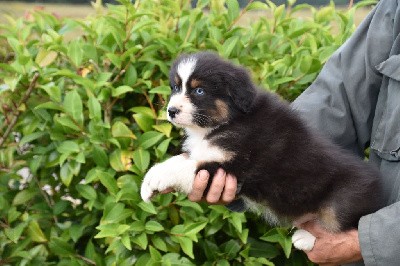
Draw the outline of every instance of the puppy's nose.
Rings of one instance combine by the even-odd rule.
[[[173,119],[180,111],[178,108],[174,107],[170,107],[169,109],[168,107],[168,113],[170,117],[171,118]]]

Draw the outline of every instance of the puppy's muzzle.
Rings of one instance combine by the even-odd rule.
[[[168,114],[171,119],[174,119],[176,116],[180,111],[181,110],[175,107],[169,107],[167,111],[168,111]]]

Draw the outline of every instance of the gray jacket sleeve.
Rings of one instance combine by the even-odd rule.
[[[338,144],[362,156],[365,148],[369,146],[377,101],[382,85],[383,75],[377,71],[376,66],[388,59],[395,49],[400,50],[400,35],[396,35],[400,26],[400,13],[399,0],[381,0],[348,41],[338,49],[326,64],[320,74],[315,81],[292,105],[310,125],[329,137]],[[359,223],[359,238],[363,257],[365,265],[400,265],[400,202],[397,202],[373,214],[362,217]],[[395,162],[398,166],[400,162]]]
[[[397,0],[382,0],[363,22],[349,40],[342,45],[330,58],[313,84],[294,101],[292,105],[310,125],[331,138],[338,144],[357,153],[361,156],[369,143],[376,102],[383,76],[376,70],[376,66],[387,59],[393,44],[393,14],[397,5]]]

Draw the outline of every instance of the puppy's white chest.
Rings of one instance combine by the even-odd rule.
[[[211,144],[209,140],[205,139],[206,132],[202,131],[187,131],[187,138],[183,145],[183,151],[190,153],[190,158],[199,162],[217,162],[221,163],[227,161],[229,161],[232,157],[232,153],[225,151],[219,147]]]

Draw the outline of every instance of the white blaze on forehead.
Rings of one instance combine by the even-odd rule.
[[[186,93],[186,85],[189,78],[192,74],[195,69],[197,61],[197,58],[196,58],[192,56],[181,61],[177,67],[177,73],[181,79],[182,83],[182,92],[183,94]]]
[[[192,125],[192,115],[195,109],[195,108],[186,94],[186,89],[187,91],[186,85],[196,66],[197,59],[194,56],[183,59],[178,65],[177,68],[177,73],[182,83],[181,93],[177,94],[173,94],[170,99],[168,106],[168,108],[173,107],[178,108],[180,112],[176,115],[174,119],[168,116],[168,118],[171,122],[182,125]]]

